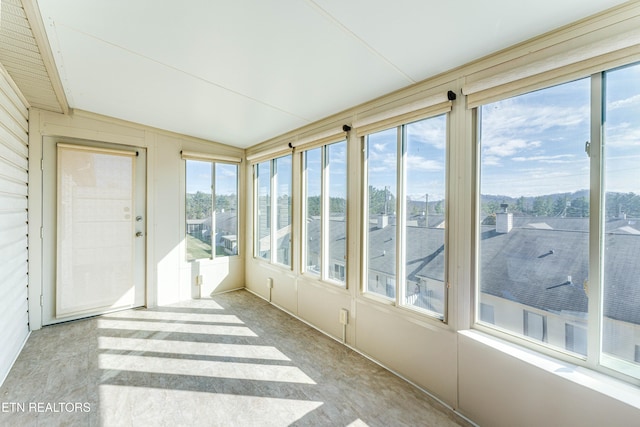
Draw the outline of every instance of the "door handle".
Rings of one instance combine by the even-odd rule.
[[[136,237],[142,237],[143,235],[144,234],[140,231],[136,232]]]

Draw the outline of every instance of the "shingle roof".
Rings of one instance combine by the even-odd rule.
[[[495,226],[481,225],[480,252],[480,275],[481,291],[486,293],[550,312],[562,312],[585,317],[588,309],[588,299],[583,287],[588,278],[588,241],[589,218],[531,217],[513,217],[513,230],[508,233],[496,233]],[[604,312],[607,317],[640,325],[640,220],[626,219],[607,220],[605,242]],[[425,278],[444,280],[444,217],[434,215],[429,218],[429,226],[407,227],[407,274],[410,280]],[[369,225],[369,270],[389,276],[395,275],[396,226],[392,218],[388,226],[380,229],[373,220]],[[345,221],[333,219],[330,223],[331,253],[335,259],[344,259]],[[316,217],[308,220],[310,230],[316,233],[321,222]],[[319,240],[315,239],[308,244],[312,252],[319,253]]]

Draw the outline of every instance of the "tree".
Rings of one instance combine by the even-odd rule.
[[[549,196],[539,196],[534,199],[533,206],[533,214],[536,216],[548,216],[550,212],[551,204],[551,200]]]
[[[369,215],[384,214],[395,214],[396,201],[395,197],[388,188],[383,189],[379,189],[369,185]]]
[[[186,219],[204,219],[211,216],[212,201],[211,194],[209,194],[198,191],[194,194],[186,194]]]

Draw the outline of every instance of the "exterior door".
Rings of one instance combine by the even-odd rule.
[[[43,165],[46,185],[43,207],[47,214],[43,232],[46,266],[46,282],[43,287],[43,324],[50,324],[100,314],[111,311],[145,305],[145,153],[143,149],[85,142],[60,141],[52,138],[45,141]]]

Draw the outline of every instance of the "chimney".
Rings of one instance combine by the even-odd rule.
[[[513,225],[513,213],[507,212],[508,204],[500,204],[501,211],[496,213],[496,232],[503,234],[509,233],[512,229]]]

